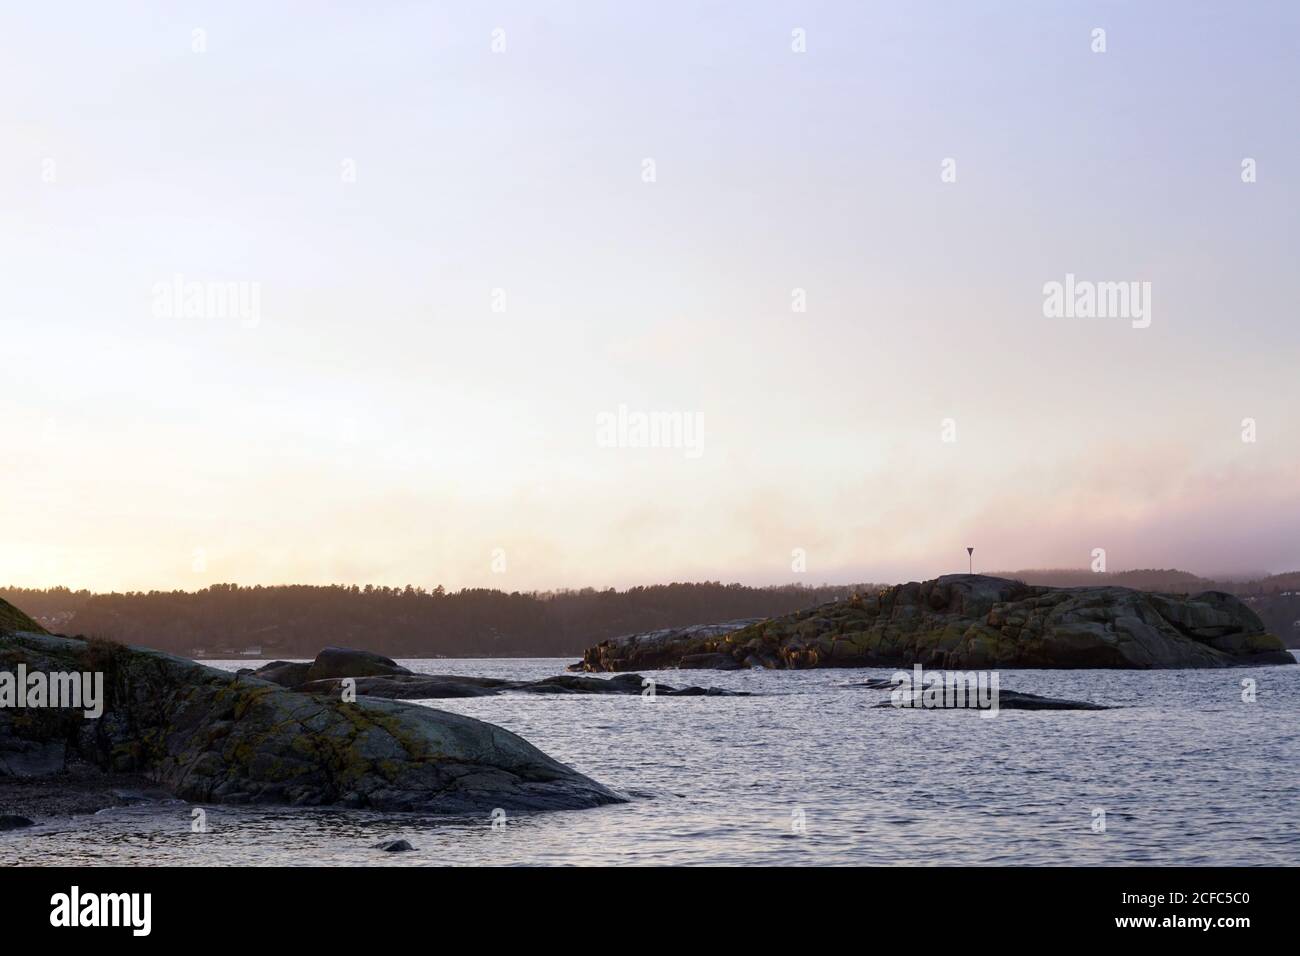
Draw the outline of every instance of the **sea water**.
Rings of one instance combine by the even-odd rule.
[[[1002,711],[992,720],[969,711],[875,709],[888,693],[848,685],[891,673],[890,669],[644,673],[665,685],[699,684],[753,692],[751,697],[663,697],[512,694],[421,703],[492,722],[516,732],[555,758],[632,797],[629,803],[596,809],[521,816],[452,818],[325,809],[206,806],[205,832],[194,832],[192,807],[183,803],[130,806],[0,834],[0,863],[243,865],[788,864],[966,865],[971,864],[1153,864],[1300,865],[1300,666],[1187,671],[1001,670],[1001,688],[1115,705],[1112,711]],[[561,673],[570,659],[402,660],[415,672],[535,679]],[[417,851],[390,855],[369,848],[385,838],[406,838]],[[250,661],[208,662],[232,670]]]

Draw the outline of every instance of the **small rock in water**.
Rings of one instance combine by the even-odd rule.
[[[407,841],[403,839],[381,841],[370,848],[390,852],[398,852],[413,851],[415,848]]]
[[[159,789],[141,790],[115,789],[110,792],[126,804],[131,805],[164,802],[181,802],[167,791]]]
[[[1090,702],[1048,697],[1022,692],[1001,689],[997,695],[998,709],[1019,710],[1106,710],[1114,708]],[[907,709],[961,709],[942,703],[934,707],[924,707],[924,690],[903,690],[903,707]],[[880,690],[894,690],[901,686],[889,678],[870,678],[865,681],[851,683],[843,686],[858,687]],[[995,709],[990,707],[980,707],[975,696],[966,697],[962,707],[982,710]],[[877,708],[898,707],[891,693],[891,699],[875,704]]]
[[[898,703],[891,699],[875,704],[876,708],[893,708],[913,710],[964,709],[979,710],[1079,710],[1094,711],[1114,709],[1108,706],[1090,702],[1048,697],[1023,692],[1000,691],[996,699],[996,707],[981,706],[976,698],[969,698],[963,704],[956,706],[941,699],[933,706],[924,706],[924,693],[920,691],[907,691]]]
[[[32,826],[35,822],[30,819],[19,815],[0,814],[0,831],[4,831],[18,829]]]

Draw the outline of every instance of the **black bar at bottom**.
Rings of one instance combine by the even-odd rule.
[[[1046,931],[1060,938],[1190,936],[1229,942],[1261,930],[1279,932],[1292,924],[1286,893],[1295,871],[1280,868],[1122,868],[570,869],[541,872],[532,869],[330,868],[55,868],[0,868],[0,892],[6,932],[121,938],[127,945],[202,941],[205,932],[249,934],[247,940],[338,943],[351,938],[367,942],[434,941],[428,934],[439,924],[507,936],[564,929],[587,933],[616,928],[662,940],[665,931],[692,939],[763,940],[771,925],[816,936],[847,931],[877,944],[938,934],[952,939]],[[144,898],[119,894],[148,894],[148,936],[144,935]],[[71,926],[72,922],[114,921],[118,926]],[[79,913],[72,918],[74,886]]]

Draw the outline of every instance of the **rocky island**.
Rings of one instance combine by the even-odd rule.
[[[1161,594],[1113,586],[1054,588],[983,575],[954,574],[923,582],[912,582],[767,620],[661,630],[606,640],[588,649],[571,670],[592,672],[663,668],[792,668],[906,666],[917,664],[933,668],[1200,668],[1296,664],[1281,640],[1267,632],[1257,615],[1234,596],[1216,590],[1190,595]]]
[[[652,688],[655,696],[749,696],[748,692],[694,686],[678,688],[644,679],[640,674],[624,673],[609,679],[580,676],[560,675],[530,681],[460,675],[414,673],[391,659],[371,652],[348,648],[326,647],[310,662],[272,661],[255,670],[241,670],[240,674],[257,677],[300,692],[340,696],[350,680],[350,689],[359,695],[389,699],[418,700],[493,696],[513,692],[533,694],[640,695]]]
[[[304,806],[323,805],[450,814],[577,809],[624,801],[624,797],[553,759],[511,732],[482,721],[426,707],[360,696],[350,703],[335,695],[296,692],[250,674],[237,675],[159,652],[102,641],[50,635],[18,610],[0,600],[0,674],[103,674],[102,714],[91,719],[81,709],[0,706],[0,812],[23,813],[22,794],[56,793],[140,781],[188,801],[218,803],[277,803]],[[69,812],[84,812],[94,801],[86,800]],[[30,788],[31,782],[49,781],[44,791]],[[113,805],[121,800],[102,796],[98,805]]]

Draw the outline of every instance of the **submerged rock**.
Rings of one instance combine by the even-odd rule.
[[[12,814],[0,814],[0,832],[24,828],[29,827],[34,825],[34,821],[26,817]]]
[[[997,710],[1078,710],[1095,711],[1114,709],[1108,706],[1090,702],[1048,697],[1022,692],[1001,690],[997,696]],[[957,708],[941,706],[933,707],[924,707],[921,691],[912,691],[913,706],[904,706],[896,703],[890,698],[874,705],[878,708],[892,708],[910,710],[932,710],[955,709],[989,710],[994,708],[988,707],[981,707],[973,700],[963,708]]]
[[[103,715],[93,720],[72,709],[0,709],[0,751],[8,755],[33,747],[43,754],[56,747],[67,756],[110,772],[140,774],[180,798],[199,802],[325,805],[447,813],[480,813],[496,808],[519,811],[585,808],[619,802],[625,798],[551,758],[511,732],[474,719],[419,706],[361,697],[354,704],[321,695],[297,693],[256,677],[236,675],[159,652],[98,641],[54,636],[28,629],[0,634],[0,670],[12,671],[21,664],[30,672],[101,672],[104,676]],[[9,607],[0,602],[0,621]]]
[[[743,626],[741,622],[636,634],[601,642],[570,669],[597,671],[700,666],[789,668],[907,666],[918,664],[934,668],[1194,668],[1296,664],[1279,639],[1267,633],[1257,614],[1229,593],[1211,591],[1191,596],[1153,593],[1118,587],[1051,588],[982,575],[957,574],[888,588],[882,591]]]
[[[1113,707],[1090,702],[1048,697],[998,688],[998,709],[1027,710],[1109,710]],[[902,685],[889,678],[871,678],[862,682],[852,683],[846,686],[893,691]],[[917,690],[913,683],[909,689],[901,692],[918,705],[924,705],[924,688]],[[966,693],[966,699],[975,701],[968,709],[992,709],[977,707],[979,696]],[[894,703],[891,693],[891,698],[875,705],[881,707],[900,706]],[[951,709],[942,707],[925,709]]]

